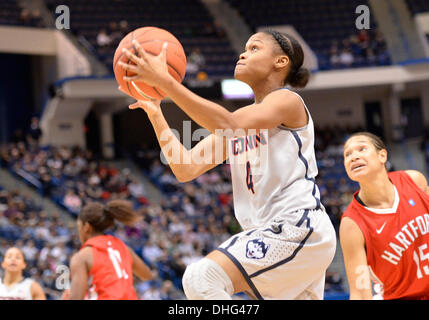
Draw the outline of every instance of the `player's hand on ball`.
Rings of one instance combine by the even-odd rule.
[[[140,81],[149,85],[162,87],[162,83],[167,80],[169,76],[167,62],[167,58],[168,42],[163,43],[162,49],[159,55],[154,56],[144,50],[136,40],[132,42],[136,49],[138,55],[134,54],[125,48],[123,50],[126,55],[134,64],[127,64],[121,61],[118,63],[122,68],[136,74],[132,76],[124,76],[124,80],[129,82],[133,81],[136,82]]]
[[[136,109],[140,108],[144,110],[147,114],[148,116],[152,116],[157,114],[157,113],[161,112],[161,110],[160,106],[161,100],[146,101],[140,100],[135,103],[130,105],[128,109]]]

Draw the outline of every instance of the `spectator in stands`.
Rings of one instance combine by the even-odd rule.
[[[101,29],[97,36],[96,41],[97,41],[97,45],[101,47],[109,46],[112,42],[112,38],[107,34],[106,29],[102,28],[104,29]]]
[[[119,42],[122,38],[122,34],[119,29],[118,24],[117,22],[113,21],[112,20],[109,24],[109,28],[108,33],[112,41],[112,45],[115,44],[119,43]]]
[[[375,55],[373,50],[371,49],[373,48],[368,47],[365,51],[365,57],[367,62],[369,66],[374,66],[376,64],[377,58]]]
[[[29,129],[28,134],[34,141],[38,143],[40,138],[42,135],[42,131],[39,124],[39,119],[36,117],[32,117],[31,120],[30,128]]]
[[[358,35],[351,35],[349,39],[350,39],[350,48],[352,52],[352,54],[356,57],[363,56],[362,50],[363,51],[361,44],[359,40]]]
[[[155,180],[159,178],[163,171],[165,166],[162,165],[158,158],[156,158],[152,163],[150,166],[150,175],[149,173],[150,178]]]
[[[129,25],[127,21],[125,20],[121,20],[119,23],[119,30],[121,33],[124,38],[130,31]]]
[[[195,47],[197,48],[194,48],[189,56],[189,61],[197,65],[198,70],[202,70],[205,66],[205,58],[200,49],[201,48]]]
[[[36,248],[34,240],[28,240],[25,245],[21,250],[23,253],[27,262],[27,264],[31,265],[36,262],[37,257],[38,253],[38,249]]]
[[[179,300],[184,299],[184,295],[179,292],[174,286],[172,281],[168,280],[164,280],[166,281],[163,281],[162,286],[160,290],[160,299],[163,300]]]
[[[149,239],[145,246],[144,246],[142,254],[143,254],[143,257],[152,263],[156,262],[157,259],[162,256],[162,251],[159,247],[159,246],[154,243]]]
[[[333,45],[331,48],[330,53],[330,64],[332,68],[338,68],[340,65],[340,56],[338,51],[338,47],[337,45]]]
[[[51,183],[52,179],[51,177],[47,172],[46,168],[42,167],[44,168],[40,168],[39,172],[41,172],[40,176],[41,188],[41,193],[45,196],[49,196],[51,193],[52,187]]]
[[[368,44],[370,40],[370,36],[367,30],[365,29],[361,29],[363,30],[360,30],[357,36],[359,43],[364,44],[362,45],[368,46]]]
[[[132,182],[129,184],[128,185],[128,189],[132,197],[136,198],[134,199],[139,199],[143,197],[145,197],[146,194],[145,189],[143,183],[139,182],[137,178],[133,178]]]
[[[65,197],[64,198],[64,204],[67,208],[73,212],[79,212],[79,211],[82,207],[82,201],[80,197],[76,195],[74,191],[72,190],[68,190]]]
[[[149,288],[146,290],[144,292],[141,296],[140,299],[143,300],[160,300],[161,298],[160,292],[159,291],[155,284],[150,284]]]
[[[31,13],[31,21],[32,26],[36,27],[41,28],[45,27],[41,17],[41,13],[39,9],[34,9]]]
[[[350,49],[345,48],[344,47],[339,56],[339,62],[340,66],[348,68],[351,67],[354,61],[354,58]]]
[[[200,48],[197,47],[192,50],[192,52],[188,55],[187,59],[187,63],[186,70],[189,76],[195,77],[198,73],[204,69],[205,65],[205,58],[203,54],[201,52]]]
[[[373,51],[375,56],[377,57],[379,64],[385,64],[385,62],[390,58],[389,54],[387,44],[382,33],[378,28],[375,32],[375,36],[370,45]]]
[[[2,144],[0,147],[0,167],[6,167],[7,165],[11,160],[9,154],[8,147],[6,144]]]
[[[64,167],[63,174],[69,178],[73,179],[73,178],[77,177],[81,170],[74,159],[71,159]]]
[[[23,8],[20,13],[19,21],[21,25],[26,25],[26,26],[31,24],[31,18],[30,11],[27,9]]]

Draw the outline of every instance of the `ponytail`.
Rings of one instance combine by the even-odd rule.
[[[133,210],[132,204],[128,201],[122,200],[114,200],[109,202],[105,206],[100,203],[93,202],[86,205],[81,211],[79,215],[79,218],[83,223],[88,222],[96,232],[103,232],[107,229],[113,227],[116,220],[126,225],[131,226],[135,224],[141,217]]]
[[[301,67],[297,70],[292,70],[289,74],[286,80],[286,84],[289,84],[293,87],[298,88],[304,88],[307,84],[309,80],[310,74],[309,70],[306,68]]]

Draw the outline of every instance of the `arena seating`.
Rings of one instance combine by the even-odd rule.
[[[31,12],[23,9],[18,5],[18,1],[14,0],[0,0],[0,25],[26,26],[31,27],[44,27],[44,26],[40,17],[40,12],[36,11]]]
[[[406,2],[413,16],[414,15],[418,13],[429,12],[429,2],[424,0],[406,0]]]
[[[221,165],[191,182],[179,184],[169,168],[159,162],[159,150],[146,149],[138,151],[140,156],[136,158],[149,178],[160,188],[164,195],[160,206],[130,196],[127,184],[117,185],[116,191],[107,190],[115,185],[112,181],[119,181],[124,178],[122,173],[91,156],[88,152],[78,149],[44,147],[44,148],[19,142],[10,144],[6,150],[2,150],[2,164],[15,173],[20,172],[19,177],[34,186],[36,181],[45,186],[40,189],[41,193],[49,196],[60,205],[64,206],[66,193],[71,190],[80,198],[81,206],[91,200],[102,201],[123,196],[135,203],[135,209],[140,211],[145,217],[142,223],[132,228],[119,225],[111,232],[119,237],[137,252],[159,274],[153,282],[136,282],[140,297],[146,299],[160,299],[167,297],[184,298],[181,288],[181,277],[187,264],[199,259],[233,235],[241,230],[234,216],[229,165]],[[319,171],[318,183],[326,209],[337,231],[340,217],[356,186],[348,181],[342,163],[341,144],[347,132],[332,128],[318,129],[320,139],[316,143]],[[49,246],[50,237],[57,236],[57,218],[44,239],[33,239],[31,227],[19,224],[15,226],[0,229],[0,237],[10,241],[23,240],[22,247],[35,240],[39,250],[51,252],[57,245]],[[75,230],[73,226],[66,230],[62,230],[66,246],[55,251],[62,249],[69,255],[65,261],[52,260],[50,270],[60,263],[68,263],[71,254],[80,247],[73,236]],[[51,298],[56,300],[60,293],[39,268],[47,261],[40,261],[39,256],[34,263],[33,274],[40,273],[42,283],[50,288]],[[327,293],[334,298],[344,293],[338,275],[327,277]],[[101,188],[98,199],[93,197],[97,190],[89,190],[90,180],[98,180]],[[170,288],[170,295],[162,296],[164,285]],[[83,165],[80,170],[73,170],[75,161]],[[75,216],[79,211],[65,206]],[[45,175],[49,175],[50,179],[41,178]],[[172,285],[168,285],[165,281],[171,281]],[[236,298],[247,298],[240,295]]]
[[[254,0],[227,0],[233,7],[237,9],[251,27],[255,30],[261,26],[283,25],[286,24],[293,25],[300,34],[308,43],[315,52],[318,58],[320,70],[339,68],[339,66],[333,66],[330,62],[331,51],[333,43],[338,42],[341,50],[341,44],[344,40],[356,35],[358,30],[356,30],[355,21],[357,17],[355,10],[358,5],[368,5],[367,1],[355,0],[344,1],[340,0],[328,0],[324,1],[312,0],[292,0],[284,1],[268,0],[264,1]],[[392,64],[390,58],[387,52],[378,53],[374,52],[375,57],[368,58],[366,51],[353,49],[354,61],[350,67],[360,67]],[[371,19],[370,34],[372,38],[376,38],[373,33],[377,28],[375,19]]]
[[[200,69],[213,78],[232,77],[238,54],[233,50],[223,29],[219,26],[200,0],[187,0],[178,2],[173,0],[145,1],[144,6],[137,0],[96,0],[92,1],[78,0],[46,0],[49,11],[54,12],[57,5],[68,5],[73,12],[72,32],[77,36],[83,38],[87,47],[89,42],[90,48],[106,66],[109,71],[113,73],[112,66],[114,52],[120,40],[130,31],[143,26],[156,26],[167,29],[177,36],[183,45],[188,57],[197,47],[205,58],[205,65]],[[286,24],[292,24],[309,44],[318,56],[320,70],[341,68],[386,65],[391,64],[390,56],[384,46],[380,49],[375,41],[376,22],[371,18],[371,53],[352,43],[353,63],[349,65],[333,64],[331,60],[333,43],[338,43],[338,52],[342,49],[344,40],[356,35],[356,28],[354,22],[356,18],[355,9],[357,5],[367,3],[357,0],[348,1],[332,0],[322,2],[315,0],[300,1],[292,0],[278,2],[274,0],[261,1],[223,0],[229,2],[244,18],[254,31],[259,26]],[[0,0],[0,24],[43,27],[39,13],[21,9],[15,0]],[[426,9],[424,1],[408,0],[414,13]],[[97,41],[97,36],[103,29],[111,40],[110,44],[100,45]]]
[[[119,41],[130,31],[143,26],[154,26],[166,29],[173,33],[183,44],[187,56],[196,48],[200,49],[205,58],[206,64],[202,70],[212,77],[231,76],[238,56],[232,49],[223,30],[215,22],[202,3],[198,0],[186,0],[182,1],[166,0],[150,0],[142,2],[137,0],[120,1],[102,0],[87,1],[83,0],[67,0],[63,1],[53,0],[46,0],[49,8],[53,13],[56,5],[63,4],[70,6],[73,13],[72,31],[78,36],[83,36],[92,46],[99,57],[112,72],[113,55]],[[97,42],[97,36],[103,28],[112,39],[112,44],[101,47]]]

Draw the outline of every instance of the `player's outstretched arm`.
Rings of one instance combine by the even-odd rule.
[[[368,300],[372,299],[372,292],[370,276],[364,244],[364,237],[361,231],[354,221],[346,217],[341,220],[339,235],[344,258],[344,260],[350,291],[350,300]]]
[[[210,135],[201,141],[190,150],[183,146],[169,126],[162,112],[160,105],[160,101],[148,102],[150,101],[140,101],[130,106],[130,109],[142,108],[147,114],[155,131],[159,144],[166,160],[179,182],[185,182],[190,181],[225,161],[227,157],[226,138],[222,136]]]
[[[89,259],[92,258],[92,247],[87,247],[74,254],[70,263],[71,283],[70,292],[68,298],[70,300],[83,300],[88,289],[88,275],[90,270],[89,265]]]
[[[46,300],[46,296],[42,288],[39,283],[35,282],[33,282],[30,289],[33,300]]]
[[[133,272],[139,279],[144,280],[151,280],[153,279],[153,275],[151,270],[137,254],[130,248],[127,249],[131,252],[132,260],[132,266]]]
[[[163,46],[161,53],[157,56],[153,56],[145,52],[136,41],[132,42],[137,49],[141,59],[126,49],[124,49],[127,56],[135,65],[120,62],[121,67],[137,74],[134,76],[123,78],[127,81],[142,81],[149,85],[155,86],[160,88],[189,116],[198,124],[213,133],[217,130],[248,130],[269,129],[277,126],[283,124],[291,128],[301,127],[307,123],[307,116],[299,97],[295,94],[287,90],[278,90],[271,93],[261,102],[241,109],[237,112],[231,112],[218,104],[203,98],[194,93],[178,82],[168,73],[166,58],[167,46]]]

